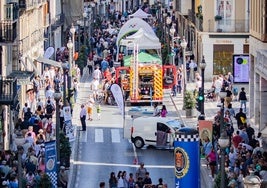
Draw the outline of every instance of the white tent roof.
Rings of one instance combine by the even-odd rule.
[[[121,44],[128,47],[129,48],[133,48],[135,43],[138,47],[140,49],[161,49],[161,44],[158,38],[154,35],[149,34],[146,32],[145,32],[143,28],[140,28],[137,32],[130,36],[126,37],[126,39],[122,39]]]
[[[131,33],[136,32],[141,28],[143,28],[146,32],[147,33],[151,35],[156,35],[154,31],[150,25],[147,22],[140,18],[131,18],[121,27],[117,37],[117,41],[116,42],[117,46],[119,46],[121,42],[120,42],[122,38],[124,38],[127,34]]]
[[[135,18],[133,17],[144,18],[148,18],[152,16],[151,14],[148,14],[141,9],[140,8],[133,14],[129,15],[129,18]]]

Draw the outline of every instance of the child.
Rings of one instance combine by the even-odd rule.
[[[99,103],[98,106],[96,107],[97,113],[97,117],[99,121],[101,117],[101,108]]]

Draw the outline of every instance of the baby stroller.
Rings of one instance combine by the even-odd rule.
[[[215,89],[214,88],[210,88],[212,89],[209,89],[204,92],[205,96],[205,99],[208,101],[214,101],[214,95],[215,97],[214,93]]]

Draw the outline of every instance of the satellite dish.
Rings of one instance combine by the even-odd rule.
[[[45,52],[44,54],[44,58],[50,59],[49,58],[54,54],[54,50],[55,51],[53,47],[48,47]]]

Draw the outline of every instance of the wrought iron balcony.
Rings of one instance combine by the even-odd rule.
[[[3,43],[13,43],[15,40],[17,36],[17,22],[15,22],[8,20],[2,20],[4,21],[0,21],[0,42]]]
[[[208,20],[208,29],[207,27],[208,32],[215,32],[232,33],[249,33],[249,20],[245,20],[229,19],[224,19],[217,21],[216,21],[212,19],[210,20]],[[205,28],[204,29],[205,31]]]
[[[9,78],[1,76],[0,77],[0,104],[5,105],[13,105],[14,99],[16,98],[17,94],[17,79],[15,78]]]

